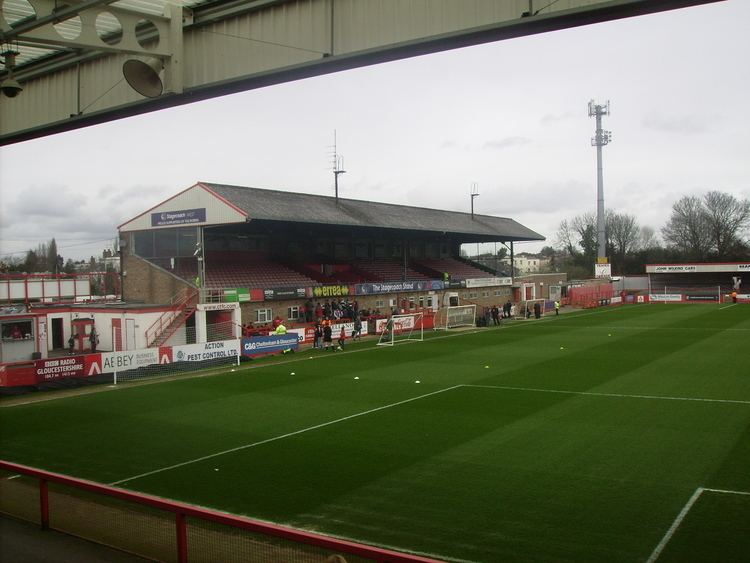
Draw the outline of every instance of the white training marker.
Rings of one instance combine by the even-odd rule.
[[[414,382],[418,384],[421,382],[418,380],[417,380]]]
[[[560,350],[564,350],[564,347],[562,346],[561,345]]]
[[[295,372],[291,372],[290,375],[294,376],[295,374]]]
[[[218,468],[214,468],[214,471],[218,472],[220,470]]]
[[[487,365],[484,366],[486,370],[487,369],[490,367]]]
[[[355,376],[354,379],[357,380],[360,378],[357,376]]]

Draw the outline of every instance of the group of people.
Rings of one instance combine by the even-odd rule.
[[[95,328],[92,325],[91,331],[88,338],[90,345],[91,353],[95,353],[97,346],[99,343],[99,338]],[[68,341],[68,351],[69,355],[74,355],[75,342],[79,339],[77,334],[71,334],[71,335]]]
[[[322,305],[319,301],[313,309],[311,300],[307,301],[304,306],[305,315],[300,315],[301,318],[305,318],[306,322],[312,322],[314,312],[314,319],[319,322],[325,319],[333,319],[338,320],[344,318],[353,319],[357,317],[360,313],[358,304],[356,300],[350,301],[346,299],[337,300],[337,298],[332,300],[326,300]]]
[[[487,324],[489,327],[490,321],[496,326],[501,325],[501,319],[510,318],[514,317],[516,313],[516,306],[509,299],[501,308],[495,305],[488,309],[489,317],[487,320]]]
[[[347,338],[345,326],[342,325],[337,340],[338,347],[333,347],[333,320],[325,318],[316,322],[314,328],[314,337],[313,348],[329,350],[344,350]],[[353,340],[361,339],[362,323],[361,315],[357,314],[354,319],[352,332],[350,338]]]

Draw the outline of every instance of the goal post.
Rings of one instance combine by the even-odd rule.
[[[546,299],[530,299],[528,300],[522,300],[519,304],[514,318],[517,320],[536,319],[536,305],[539,305],[539,318],[544,317],[545,315],[545,309]]]
[[[449,306],[438,310],[435,320],[434,330],[446,330],[463,326],[476,326],[476,304],[468,304],[470,305]]]
[[[424,317],[422,312],[409,313],[411,314],[395,315],[391,316],[385,323],[377,344],[379,346],[393,346],[396,342],[413,341],[424,341]]]

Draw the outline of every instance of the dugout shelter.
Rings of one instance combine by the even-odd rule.
[[[738,300],[745,302],[750,300],[750,262],[690,263],[650,264],[646,265],[649,288],[649,301],[666,302],[713,302],[729,300],[734,292]]]
[[[503,242],[511,246],[517,241],[542,241],[544,237],[510,218],[238,186],[199,182],[119,226],[124,300],[148,303],[169,303],[190,313],[175,315],[175,323],[193,323],[197,334],[219,321],[251,329],[265,326],[278,316],[286,322],[308,322],[310,308],[331,299],[357,301],[359,310],[384,314],[392,311],[437,310],[448,291],[466,301],[488,306],[512,296],[512,278],[460,257],[461,243]]]

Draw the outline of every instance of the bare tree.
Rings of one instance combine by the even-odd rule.
[[[576,234],[572,226],[567,219],[561,221],[556,234],[556,247],[566,251],[571,256],[578,254],[576,239]]]
[[[742,242],[741,235],[750,220],[750,203],[746,200],[739,200],[730,194],[716,191],[711,191],[706,194],[703,199],[706,218],[705,219],[712,249],[716,252],[719,259],[729,258],[731,254]]]
[[[638,239],[638,248],[644,250],[655,248],[659,246],[659,242],[656,236],[656,231],[652,227],[648,226],[641,226]]]
[[[662,228],[662,234],[667,245],[675,248],[690,259],[701,260],[705,258],[711,246],[711,242],[708,232],[707,215],[701,200],[695,196],[685,196],[673,204],[670,218],[666,226]]]
[[[607,215],[607,237],[611,245],[616,264],[622,269],[627,255],[635,250],[639,241],[639,227],[636,218],[631,215],[615,213],[614,212]]]

